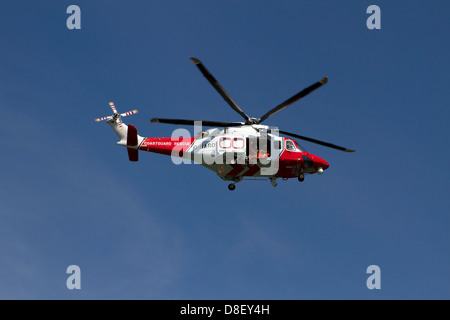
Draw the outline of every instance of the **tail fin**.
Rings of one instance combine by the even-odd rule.
[[[138,147],[138,140],[137,129],[132,125],[128,125],[127,136],[127,148],[128,152],[129,160],[133,162],[137,162],[139,160]]]
[[[110,116],[95,119],[96,122],[107,120],[106,122],[109,124],[118,136],[120,140],[116,144],[127,147],[128,152],[129,160],[134,162],[138,161],[138,152],[139,146],[145,139],[137,134],[137,129],[132,125],[127,125],[123,123],[121,118],[127,116],[138,113],[137,109],[123,114],[118,113],[113,102],[110,102],[109,104],[114,113]]]

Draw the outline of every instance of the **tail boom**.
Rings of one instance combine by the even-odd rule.
[[[187,151],[192,144],[195,138],[178,137],[177,138],[157,137],[152,138],[145,138],[143,142],[140,145],[139,150],[179,157],[184,157]]]

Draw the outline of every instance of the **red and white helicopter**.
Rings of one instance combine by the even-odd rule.
[[[304,181],[305,174],[322,174],[329,166],[328,162],[308,152],[291,138],[280,136],[280,134],[314,143],[346,152],[355,152],[353,150],[318,140],[280,130],[278,128],[260,124],[265,120],[327,83],[326,77],[308,87],[269,111],[260,118],[249,117],[234,101],[219,83],[198,59],[190,57],[204,76],[230,106],[235,111],[242,116],[245,122],[228,122],[157,118],[151,119],[151,123],[163,123],[181,125],[195,125],[197,130],[203,126],[214,128],[203,131],[200,129],[195,137],[178,136],[168,137],[140,137],[134,125],[127,125],[122,122],[122,117],[137,113],[137,109],[123,114],[118,113],[113,102],[109,103],[114,115],[95,119],[97,121],[106,120],[121,140],[117,144],[128,148],[129,161],[138,161],[138,150],[147,151],[172,156],[172,160],[176,159],[185,162],[194,161],[215,172],[222,180],[231,182],[228,186],[229,190],[234,190],[237,182],[254,179],[269,179],[273,187],[277,185],[276,180],[281,177],[284,181],[290,178],[297,178],[300,182]]]

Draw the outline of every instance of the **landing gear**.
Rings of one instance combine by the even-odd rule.
[[[302,172],[298,177],[299,182],[303,182],[304,180],[304,175]]]
[[[276,178],[271,178],[270,181],[273,187],[276,187],[277,185]]]
[[[236,186],[234,183],[232,183],[228,185],[228,189],[231,191],[235,190]]]

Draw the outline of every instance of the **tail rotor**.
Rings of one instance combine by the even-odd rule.
[[[95,119],[96,122],[98,122],[106,120],[107,122],[113,129],[120,139],[120,141],[116,143],[122,146],[127,147],[128,151],[129,160],[134,162],[138,161],[138,153],[139,145],[143,142],[144,138],[138,135],[136,128],[132,125],[127,125],[123,123],[121,118],[138,113],[138,111],[136,110],[129,111],[125,113],[118,113],[118,112],[113,102],[110,102],[109,105],[113,111],[113,115]]]
[[[121,114],[118,113],[114,103],[113,102],[109,102],[109,104],[113,112],[113,115],[104,117],[98,118],[95,119],[95,122],[98,122],[106,120],[111,120],[113,119],[117,121],[118,120],[122,117],[124,117],[138,113],[138,110],[134,109],[136,110],[129,111],[125,113],[121,113]]]

